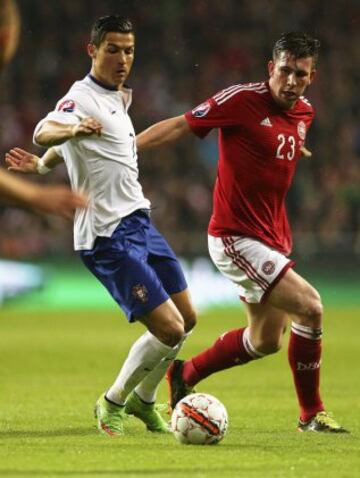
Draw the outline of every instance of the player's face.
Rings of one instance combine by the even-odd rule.
[[[282,108],[287,109],[292,108],[300,96],[302,96],[307,87],[311,84],[315,74],[313,59],[312,57],[296,58],[284,50],[274,61],[269,61],[268,68],[270,77],[269,84],[271,93],[274,99]]]
[[[88,47],[88,52],[92,59],[92,74],[100,81],[110,86],[115,86],[119,88],[122,86],[129,74],[134,60],[135,41],[133,33],[108,32],[99,47],[89,44]]]

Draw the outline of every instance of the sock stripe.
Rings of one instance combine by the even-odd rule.
[[[257,359],[264,357],[267,354],[264,354],[256,350],[254,346],[252,345],[250,341],[249,334],[250,332],[248,327],[244,330],[243,337],[243,345],[247,352],[252,358]]]
[[[313,340],[320,340],[322,336],[322,329],[320,328],[315,328],[315,329],[310,327],[301,325],[294,322],[292,322],[291,327],[292,332],[295,334],[308,339]]]

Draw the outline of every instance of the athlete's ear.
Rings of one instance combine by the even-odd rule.
[[[268,63],[268,72],[270,77],[272,76],[274,71],[275,65],[274,61],[272,60],[271,59]]]
[[[310,78],[309,85],[311,84],[316,76],[317,72],[316,70],[312,70],[311,75],[310,73]]]
[[[97,49],[95,45],[91,43],[90,42],[87,46],[87,51],[89,56],[93,59],[97,58],[96,57]]]

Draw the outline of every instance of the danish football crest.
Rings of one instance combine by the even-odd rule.
[[[133,297],[142,303],[146,303],[148,300],[148,292],[147,288],[144,285],[138,284],[132,288],[132,293]]]
[[[269,275],[273,274],[275,270],[275,263],[271,261],[266,261],[262,266],[262,270],[264,274]]]
[[[298,134],[301,139],[304,140],[306,135],[306,126],[304,122],[302,121],[301,120],[298,124],[297,129]]]

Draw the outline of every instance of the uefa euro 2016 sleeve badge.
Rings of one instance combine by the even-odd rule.
[[[148,292],[147,288],[144,285],[138,284],[132,288],[132,294],[135,299],[142,303],[146,303],[148,300]]]

